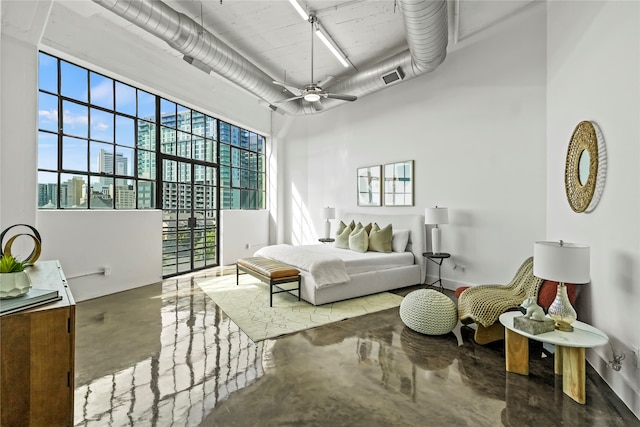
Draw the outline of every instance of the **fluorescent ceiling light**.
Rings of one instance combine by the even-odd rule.
[[[299,13],[303,20],[308,21],[308,17],[309,18],[307,14],[304,10],[296,0],[289,0],[289,1],[291,4],[296,10]]]
[[[350,66],[348,62],[347,62],[345,57],[323,32],[319,28],[316,30],[316,34],[318,37],[327,47],[340,62],[345,68]]]

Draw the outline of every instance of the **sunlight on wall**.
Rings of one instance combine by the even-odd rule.
[[[277,156],[274,156],[274,152],[273,141],[269,138],[266,146],[267,150],[266,156],[267,160],[267,193],[266,209],[269,209],[271,220],[274,224],[277,224],[278,212],[278,205],[277,201],[278,197],[277,185],[278,181],[277,166]]]
[[[302,199],[296,187],[292,183],[292,219],[291,240],[293,245],[307,244],[311,244],[315,242],[315,231],[307,207],[303,205]]]

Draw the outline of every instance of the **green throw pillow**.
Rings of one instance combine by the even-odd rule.
[[[369,235],[369,250],[372,251],[388,253],[392,252],[392,236],[393,234],[392,225],[390,224],[385,227],[381,229],[376,222],[373,226],[371,231]]]
[[[359,223],[349,236],[349,249],[358,252],[367,252],[369,244],[369,240],[368,235],[365,228]]]
[[[336,232],[336,235],[341,234],[347,226],[343,221],[340,221],[338,228]]]
[[[368,235],[370,233],[372,228],[372,224],[370,223],[365,226],[364,227],[365,230]]]
[[[349,236],[353,229],[352,225],[346,226],[341,220],[341,222],[335,237],[335,241],[334,245],[338,248],[349,249]]]

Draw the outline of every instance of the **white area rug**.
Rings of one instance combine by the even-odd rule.
[[[236,275],[195,280],[202,290],[255,342],[335,322],[342,320],[399,306],[402,300],[401,296],[386,292],[359,298],[318,306],[314,306],[303,300],[298,301],[297,296],[287,293],[278,293],[273,295],[273,307],[269,307],[269,291],[267,285],[248,275],[240,275],[240,284],[236,285]]]

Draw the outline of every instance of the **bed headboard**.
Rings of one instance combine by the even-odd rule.
[[[376,222],[381,228],[391,223],[394,230],[403,229],[410,229],[410,235],[409,244],[406,248],[414,254],[414,261],[421,266],[421,277],[424,277],[426,267],[425,263],[425,259],[421,254],[426,251],[425,229],[424,216],[419,214],[417,215],[410,214],[386,215],[346,212],[337,212],[336,217],[336,221],[343,221],[348,224],[351,221],[360,222],[364,225]]]

